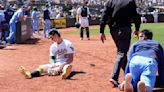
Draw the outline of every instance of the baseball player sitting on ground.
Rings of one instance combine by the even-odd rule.
[[[61,74],[62,79],[66,79],[70,75],[72,67],[73,66],[69,64],[73,62],[74,48],[72,44],[69,40],[63,39],[62,40],[60,33],[55,29],[51,29],[53,30],[50,30],[48,34],[50,39],[55,42],[50,46],[50,64],[47,64],[41,65],[35,70],[31,72],[27,70],[26,70],[22,65],[19,69],[22,74],[25,75],[26,78],[29,78],[38,77],[42,75],[47,75],[45,74],[52,76],[59,75]]]
[[[119,86],[121,90],[125,90],[125,92],[134,92],[132,91],[139,92],[152,92],[155,84],[157,68],[158,70],[159,78],[161,86],[162,85],[164,85],[164,52],[162,47],[157,41],[153,40],[151,40],[153,36],[152,32],[148,30],[143,30],[139,35],[139,41],[133,44],[131,48],[130,49],[129,55],[128,62],[126,66],[125,75],[125,81]]]

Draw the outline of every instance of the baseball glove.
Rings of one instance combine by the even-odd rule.
[[[80,28],[80,26],[81,26],[79,22],[76,22],[75,25],[76,28]]]
[[[48,70],[48,74],[49,76],[53,76],[60,75],[61,71],[60,67],[50,67]]]

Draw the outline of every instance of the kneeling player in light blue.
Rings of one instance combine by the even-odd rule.
[[[139,35],[139,41],[133,44],[130,49],[128,61],[126,68],[125,75],[125,81],[121,84],[124,84],[124,88],[125,92],[131,92],[135,91],[140,92],[152,92],[155,84],[157,69],[158,69],[159,76],[160,80],[160,84],[163,85],[164,85],[164,52],[162,47],[157,41],[153,40],[151,40],[153,36],[152,32],[148,30],[143,30]]]

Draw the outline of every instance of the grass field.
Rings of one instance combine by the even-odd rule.
[[[153,39],[159,41],[164,48],[164,23],[147,23],[145,24],[141,24],[140,30],[147,29],[151,30],[153,33],[154,34]],[[96,27],[94,28],[90,28],[90,34],[93,35],[98,35],[99,33],[99,27],[98,25],[96,29]],[[107,34],[109,34],[109,30],[107,25],[106,27],[105,32]],[[71,32],[70,34],[79,34],[79,31],[73,31],[75,32]],[[132,43],[136,41],[138,40],[136,38],[132,38]],[[135,27],[134,28],[134,24],[132,27],[133,31]]]

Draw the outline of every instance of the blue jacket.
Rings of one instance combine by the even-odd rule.
[[[142,40],[144,41],[139,41],[135,43],[131,46],[128,59],[128,63],[127,63],[125,71],[125,75],[130,72],[129,68],[129,64],[133,56],[140,55],[138,56],[143,56],[155,59],[158,63],[158,71],[160,80],[160,84],[164,85],[164,51],[162,47],[159,43],[160,42],[158,42],[154,40]]]

